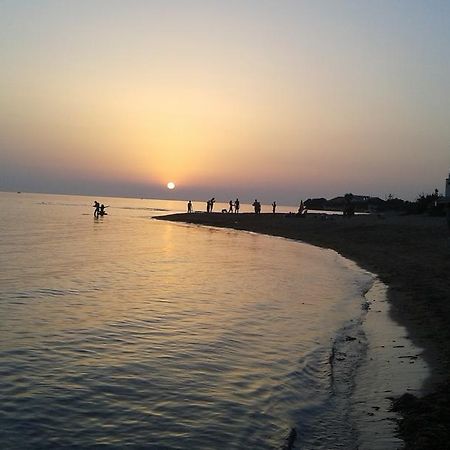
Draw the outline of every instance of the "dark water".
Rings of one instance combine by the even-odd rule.
[[[280,448],[292,427],[298,429],[297,448],[354,448],[357,432],[349,414],[354,371],[365,345],[362,335],[353,357],[339,364],[340,345],[348,345],[345,336],[359,331],[364,294],[373,278],[330,251],[280,239],[232,231],[208,229],[154,221],[152,215],[184,209],[184,203],[125,199],[102,199],[110,205],[109,215],[96,221],[92,216],[92,198],[0,193],[0,447],[10,449],[41,448],[264,449]]]

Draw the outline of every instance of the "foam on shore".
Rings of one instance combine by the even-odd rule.
[[[376,280],[366,296],[370,306],[365,319],[362,325],[362,329],[367,339],[367,349],[364,360],[357,370],[355,381],[355,390],[353,394],[353,406],[352,417],[358,429],[358,449],[384,450],[395,449],[403,446],[403,442],[397,435],[397,421],[401,418],[398,414],[392,411],[392,400],[407,392],[417,395],[421,395],[425,381],[430,375],[430,368],[421,356],[422,350],[412,343],[405,328],[392,320],[389,313],[390,305],[387,299],[388,287],[380,281]]]

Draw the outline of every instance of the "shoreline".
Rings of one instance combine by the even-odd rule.
[[[448,246],[448,234],[445,218],[433,217],[388,215],[381,217],[369,215],[346,218],[336,215],[309,214],[303,217],[289,216],[282,214],[258,214],[184,213],[159,216],[154,219],[242,230],[287,238],[334,250],[343,256],[357,263],[360,267],[373,273],[388,287],[387,298],[390,308],[389,316],[397,323],[406,328],[409,339],[413,345],[425,349],[421,355],[431,369],[431,375],[424,386],[425,395],[419,398],[407,393],[393,401],[393,408],[404,417],[399,421],[399,433],[405,444],[405,448],[448,448],[450,405],[450,393],[448,375],[450,364],[450,330],[448,326],[450,315],[450,257]]]
[[[424,384],[430,375],[430,368],[421,355],[423,349],[416,347],[409,337],[406,328],[392,319],[390,312],[391,306],[388,300],[387,291],[388,287],[376,276],[371,287],[364,296],[366,313],[360,324],[362,334],[361,338],[365,344],[365,352],[356,369],[354,389],[352,395],[353,403],[351,413],[352,418],[358,432],[358,449],[382,450],[402,448],[404,444],[397,432],[397,423],[401,418],[400,414],[392,409],[392,400],[403,395],[405,391],[419,396],[424,394]]]

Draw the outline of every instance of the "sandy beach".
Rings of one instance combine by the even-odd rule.
[[[408,449],[449,449],[450,395],[449,371],[450,365],[450,329],[448,325],[450,316],[450,254],[447,225],[444,218],[421,216],[406,216],[388,215],[384,216],[364,215],[347,218],[336,215],[309,214],[303,217],[289,216],[282,214],[247,214],[195,213],[167,215],[158,219],[202,225],[238,229],[303,241],[320,247],[329,248],[354,261],[361,267],[378,275],[379,279],[388,286],[388,300],[391,306],[390,313],[393,319],[407,329],[409,338],[413,344],[424,349],[422,356],[432,369],[432,374],[425,387],[426,394],[419,399],[409,392],[393,401],[393,406],[403,417],[399,424],[399,432]]]

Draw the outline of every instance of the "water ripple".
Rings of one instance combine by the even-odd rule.
[[[353,282],[359,276],[320,249],[262,236],[191,228],[121,216],[129,209],[118,204],[108,220],[96,221],[83,215],[86,206],[65,207],[61,204],[27,205],[26,212],[34,220],[17,220],[8,237],[2,237],[0,315],[0,447],[10,449],[70,448],[233,449],[249,448],[268,449],[279,448],[292,427],[298,427],[298,443],[301,448],[336,448],[329,445],[342,432],[340,406],[333,398],[329,356],[336,334],[349,319],[360,312],[359,304],[361,300]],[[140,207],[136,202],[130,210],[162,211],[161,204]]]

